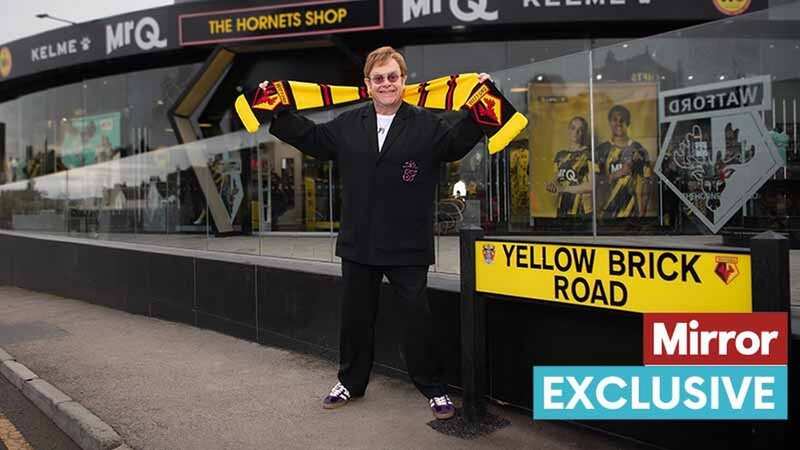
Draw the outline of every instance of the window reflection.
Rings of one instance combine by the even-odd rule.
[[[800,40],[789,22],[775,20],[775,13],[765,12],[631,42],[575,39],[508,42],[480,42],[409,46],[404,51],[411,70],[409,83],[456,72],[487,71],[515,108],[529,117],[529,125],[506,150],[490,157],[481,143],[462,160],[442,166],[435,201],[438,271],[458,272],[457,232],[464,224],[478,224],[493,234],[620,235],[711,234],[695,209],[664,181],[667,177],[687,191],[702,184],[666,159],[673,154],[668,136],[671,124],[659,115],[658,100],[666,92],[767,75],[770,85],[769,106],[758,112],[758,123],[780,159],[780,170],[763,176],[766,183],[738,206],[720,233],[748,232],[767,228],[796,230],[800,204],[794,180],[799,175],[797,57]],[[246,135],[229,112],[220,112],[220,124],[202,130],[204,139],[180,146],[166,115],[197,68],[195,64],[94,79],[25,96],[0,104],[0,161],[0,226],[229,252],[332,261],[342,192],[335,163],[313,160],[263,131],[257,135]],[[699,125],[710,161],[735,162],[726,156],[730,149],[746,149],[753,145],[746,129],[731,120],[731,128]],[[743,21],[781,31],[774,36],[742,35],[735,30]],[[737,166],[740,174],[754,173],[745,150]],[[326,122],[342,111],[314,113],[311,118]],[[684,135],[693,131],[693,124],[672,127]]]

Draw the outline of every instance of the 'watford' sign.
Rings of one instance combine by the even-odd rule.
[[[703,252],[673,249],[626,248],[584,245],[567,245],[524,242],[476,241],[476,290],[480,292],[575,305],[644,313],[664,312],[752,312],[750,255],[746,253]]]

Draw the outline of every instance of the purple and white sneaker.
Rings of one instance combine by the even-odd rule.
[[[323,401],[323,409],[334,409],[342,406],[346,404],[350,399],[351,395],[347,388],[343,386],[340,382],[336,382],[338,383],[332,388],[330,392]]]
[[[432,412],[435,418],[439,420],[444,420],[452,418],[455,414],[455,408],[451,400],[448,395],[431,398],[429,401]]]

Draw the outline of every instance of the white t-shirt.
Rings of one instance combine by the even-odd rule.
[[[379,151],[381,151],[384,142],[387,135],[395,114],[390,115],[386,115],[376,114],[377,122],[377,129],[378,137]]]

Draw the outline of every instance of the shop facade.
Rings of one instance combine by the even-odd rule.
[[[770,228],[794,237],[798,170],[797,119],[800,2],[744,0],[522,0],[518,2],[437,0],[286,2],[188,2],[67,27],[0,46],[0,282],[218,331],[250,341],[336,357],[340,279],[334,254],[340,193],[336,165],[307,158],[261,129],[256,135],[245,132],[232,111],[233,98],[265,79],[293,79],[348,85],[359,83],[364,55],[378,45],[391,44],[405,53],[413,83],[452,73],[485,70],[530,125],[507,149],[490,157],[482,142],[462,161],[442,167],[436,201],[436,259],[428,289],[449,384],[461,386],[458,228],[479,223],[489,235],[556,236],[549,240],[701,248]],[[641,317],[528,301],[494,301],[487,305],[488,396],[505,404],[531,410],[531,365],[639,365],[641,361]],[[666,448],[708,447],[751,448],[752,432],[738,422],[594,422],[590,425]],[[402,376],[405,366],[392,291],[383,285],[376,328],[376,370]],[[328,121],[341,111],[312,112],[314,120]]]
[[[392,0],[317,2],[190,2],[93,21],[22,39],[3,46],[4,68],[0,88],[0,130],[3,138],[0,195],[0,225],[3,229],[209,250],[333,262],[340,194],[336,165],[310,159],[267,133],[246,134],[232,110],[233,98],[265,79],[294,79],[349,85],[360,83],[363,56],[376,45],[391,44],[403,51],[410,67],[409,84],[459,72],[486,71],[531,124],[505,151],[490,157],[481,143],[464,160],[442,167],[436,200],[437,271],[457,272],[455,234],[464,223],[480,224],[488,233],[573,236],[648,235],[741,235],[770,228],[793,232],[797,211],[793,172],[797,172],[797,83],[793,56],[799,52],[790,17],[797,4],[790,2],[703,0],[671,1],[533,0],[516,2],[413,0]],[[752,104],[703,105],[671,116],[670,101],[731,95],[752,87]],[[330,120],[339,111],[311,113],[319,121]]]

